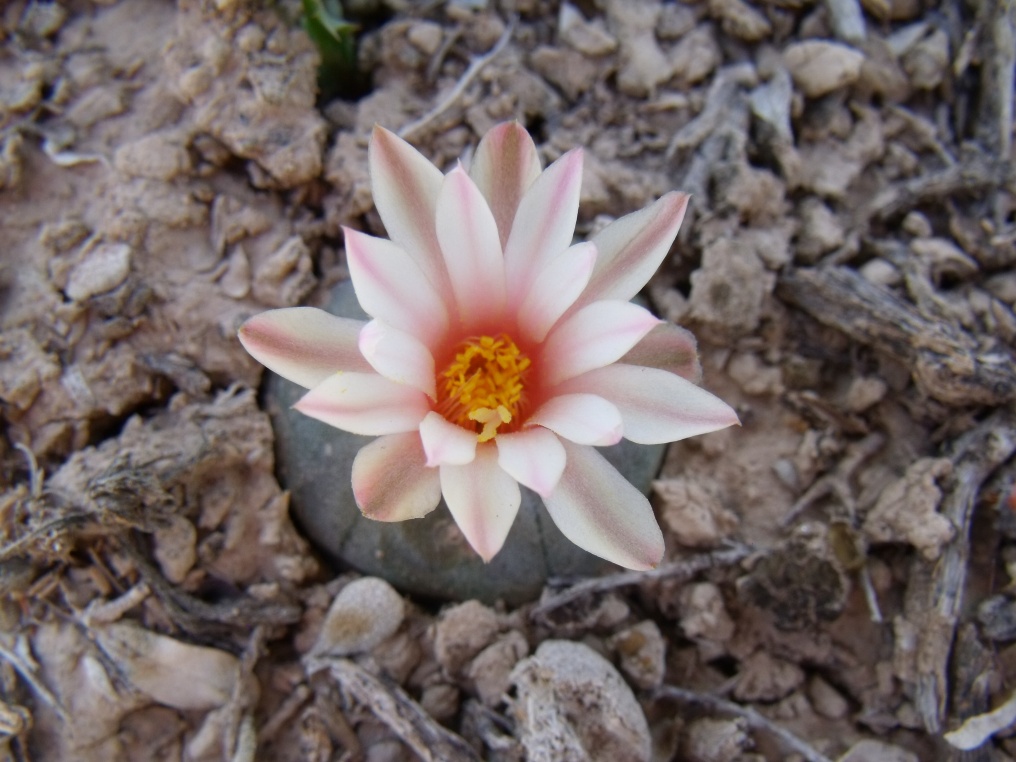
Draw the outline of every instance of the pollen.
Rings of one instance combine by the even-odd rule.
[[[525,402],[525,377],[531,363],[509,336],[501,334],[497,336],[485,335],[464,340],[456,349],[453,359],[438,378],[439,403],[438,411],[450,421],[471,430],[475,430],[481,443],[494,439],[500,426],[508,424],[517,419]]]

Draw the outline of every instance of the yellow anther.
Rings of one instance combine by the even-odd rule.
[[[457,348],[453,359],[438,378],[439,403],[438,409],[449,421],[476,431],[479,443],[494,439],[500,426],[508,424],[519,415],[520,409],[524,404],[525,374],[531,362],[507,335],[501,334],[497,336],[480,336],[466,340]]]

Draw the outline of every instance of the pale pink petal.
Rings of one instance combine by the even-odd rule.
[[[488,563],[501,548],[514,521],[521,501],[521,493],[517,482],[498,466],[497,450],[492,441],[477,447],[476,458],[472,463],[462,466],[445,465],[440,467],[440,478],[443,495],[453,517],[471,547]]]
[[[603,396],[617,406],[624,423],[624,437],[640,444],[654,444],[677,441],[689,437],[718,430],[739,423],[737,414],[731,407],[714,395],[680,376],[654,368],[622,364],[613,364],[590,372],[565,382],[560,389]]]
[[[542,361],[545,366],[545,382],[552,385],[595,368],[614,362],[626,353],[660,321],[643,308],[630,302],[604,301],[587,305],[557,325],[548,337],[543,347]]]
[[[403,249],[388,240],[372,237],[344,227],[347,262],[354,288],[361,306],[368,314],[398,329],[413,334],[429,345],[442,337],[448,326],[447,309],[440,294],[424,276],[419,267]]]
[[[671,191],[650,206],[616,220],[594,236],[591,242],[597,246],[598,260],[588,287],[580,299],[580,304],[606,299],[629,300],[638,293],[660,266],[674,241],[685,215],[690,195]]]
[[[377,320],[369,322],[362,330],[359,339],[359,349],[375,371],[391,381],[412,386],[428,395],[432,399],[436,399],[436,390],[434,360],[430,351],[417,339],[409,334],[391,327]]]
[[[550,494],[556,486],[565,467],[565,451],[556,434],[539,426],[515,433],[498,434],[495,440],[498,450],[498,463],[503,470],[519,482],[544,497]]]
[[[626,364],[652,367],[674,373],[694,383],[701,381],[702,371],[697,352],[697,343],[695,337],[687,330],[671,323],[662,322],[651,330],[644,338],[619,360]]]
[[[372,193],[376,207],[390,238],[412,256],[428,279],[441,292],[446,292],[448,283],[435,228],[435,213],[437,200],[444,177],[440,171],[414,148],[393,133],[379,126],[374,127],[368,150],[368,159]]]
[[[306,388],[314,387],[328,376],[338,371],[370,371],[369,366],[356,345],[364,322],[338,317],[319,309],[310,307],[293,307],[266,311],[247,320],[239,329],[238,336],[242,345],[256,360],[281,376]]]
[[[502,314],[505,301],[504,261],[496,224],[490,208],[477,187],[460,165],[446,176],[437,204],[436,229],[460,316],[468,325],[483,317],[498,317]]]
[[[574,235],[582,173],[582,149],[574,149],[557,160],[541,174],[525,193],[513,221],[511,233],[505,247],[505,262],[509,303],[520,304],[534,280],[551,259],[568,248]]]
[[[481,140],[476,150],[470,170],[470,175],[489,204],[496,221],[502,248],[506,245],[517,210],[524,194],[540,174],[542,166],[533,141],[526,129],[517,122],[513,121],[500,124],[489,130]]]
[[[445,465],[466,465],[474,460],[477,448],[477,434],[448,421],[438,413],[432,411],[426,415],[420,425],[420,436],[426,456],[426,465],[430,467]]]
[[[293,407],[298,411],[323,422],[354,434],[378,436],[415,430],[429,410],[429,400],[424,393],[412,387],[396,383],[374,373],[360,373],[340,372],[330,376],[302,397]]]
[[[524,335],[534,342],[541,342],[553,326],[575,301],[585,288],[596,261],[596,249],[591,243],[580,243],[570,247],[553,259],[536,278],[518,310],[519,326]]]
[[[553,521],[569,540],[589,552],[624,567],[635,570],[647,570],[655,567],[661,561],[664,550],[664,539],[648,500],[615,470],[604,457],[591,447],[564,442],[567,464],[558,486],[544,502]]]
[[[352,486],[357,505],[364,516],[378,521],[393,522],[422,517],[431,512],[439,503],[441,496],[440,478],[437,469],[426,468],[419,435],[415,432],[382,436],[364,447],[357,453],[352,466]]]
[[[578,444],[598,446],[607,446],[615,444],[622,438],[623,427],[621,414],[616,407],[601,396],[583,393],[573,393],[555,396],[542,405],[528,418],[527,423],[546,427],[562,437]]]

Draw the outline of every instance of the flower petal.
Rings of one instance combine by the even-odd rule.
[[[637,365],[661,369],[678,375],[694,383],[701,381],[702,371],[698,356],[696,339],[689,331],[672,323],[662,322],[651,330],[643,339],[621,358],[620,362],[632,365]]]
[[[460,317],[468,325],[483,317],[499,318],[503,312],[505,297],[504,261],[496,223],[484,197],[460,165],[447,175],[438,198],[436,213],[436,229]]]
[[[549,495],[555,488],[565,467],[565,450],[556,434],[545,428],[537,426],[517,433],[498,434],[495,440],[498,450],[498,462],[501,468],[517,481],[536,492],[542,497]]]
[[[517,482],[498,466],[496,447],[490,442],[477,447],[476,458],[472,463],[462,466],[445,465],[440,467],[440,478],[443,495],[453,517],[469,544],[488,563],[501,548],[514,521],[521,502],[521,493]]]
[[[597,394],[574,393],[560,395],[552,398],[545,403],[528,419],[527,424],[543,426],[553,431],[562,437],[578,444],[598,446],[607,446],[615,444],[622,438],[623,427],[621,414],[613,404]]]
[[[540,174],[542,168],[535,144],[526,129],[516,121],[501,123],[489,130],[482,138],[476,150],[470,170],[470,175],[487,201],[496,221],[502,248],[506,245],[516,213],[523,195]]]
[[[396,383],[374,373],[339,372],[330,376],[302,397],[293,407],[300,412],[351,433],[363,435],[381,435],[414,431],[429,410],[428,399],[425,394],[412,387]]]
[[[528,189],[520,202],[504,251],[509,303],[520,304],[533,281],[551,259],[568,248],[574,235],[582,173],[582,149],[574,149],[561,157],[544,171]]]
[[[714,395],[680,376],[658,369],[618,363],[594,370],[566,382],[561,389],[603,396],[617,406],[624,423],[624,437],[640,444],[656,444],[677,441],[689,437],[718,430],[739,423],[737,414],[731,407]]]
[[[362,328],[359,339],[359,347],[362,354],[377,373],[392,381],[412,386],[436,400],[436,389],[434,360],[430,351],[417,339],[409,334],[390,327],[377,320],[373,320]]]
[[[357,505],[364,516],[378,521],[393,522],[422,517],[431,512],[440,502],[441,495],[440,478],[436,469],[427,468],[424,463],[424,455],[419,435],[415,432],[382,436],[364,447],[357,453],[352,466],[352,486]]]
[[[660,321],[643,308],[630,302],[602,301],[587,305],[556,326],[543,345],[542,362],[546,366],[545,383],[552,385],[595,368],[614,362],[626,353]]]
[[[555,524],[569,540],[591,553],[624,567],[635,570],[647,570],[655,567],[663,557],[664,539],[652,509],[647,498],[626,480],[593,448],[563,441],[567,459],[566,468],[556,489],[544,502]]]
[[[447,310],[441,295],[424,276],[416,262],[401,248],[388,240],[373,237],[344,227],[347,262],[354,288],[361,306],[368,314],[398,329],[412,334],[428,344],[442,337],[448,326]]]
[[[584,304],[597,300],[612,299],[627,301],[637,294],[659,267],[671,247],[686,213],[690,195],[671,191],[649,207],[627,215],[613,222],[593,237],[592,241],[598,249],[598,261],[588,287],[579,303]]]
[[[519,326],[524,335],[535,342],[541,342],[553,326],[583,292],[596,262],[596,247],[589,243],[580,243],[570,247],[553,259],[536,278],[530,290],[523,300],[518,310]]]
[[[447,289],[447,278],[434,224],[437,199],[445,176],[414,148],[393,133],[379,126],[374,127],[368,150],[369,171],[374,202],[391,240],[410,253],[430,282],[441,292]]]
[[[423,448],[426,455],[426,466],[431,467],[446,465],[466,465],[475,459],[478,439],[476,434],[448,421],[438,413],[432,411],[425,416],[419,427]]]
[[[330,375],[339,371],[369,371],[369,366],[357,347],[358,336],[364,322],[338,317],[319,309],[310,307],[294,307],[266,311],[247,320],[240,328],[238,334],[241,344],[256,360],[283,377],[306,388],[314,387]]]

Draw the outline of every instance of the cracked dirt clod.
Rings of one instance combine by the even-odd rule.
[[[951,460],[940,458],[926,458],[913,463],[903,477],[883,491],[876,504],[866,516],[862,529],[874,542],[908,542],[918,549],[927,560],[934,561],[940,556],[943,545],[952,539],[956,530],[950,521],[936,511],[943,495],[937,482],[953,473]]]
[[[511,676],[518,697],[513,704],[517,734],[526,751],[527,758],[536,762],[578,762],[600,756],[621,762],[647,762],[650,756],[651,742],[645,716],[627,685],[609,662],[585,645],[568,641],[545,641],[531,657],[519,663]]]

